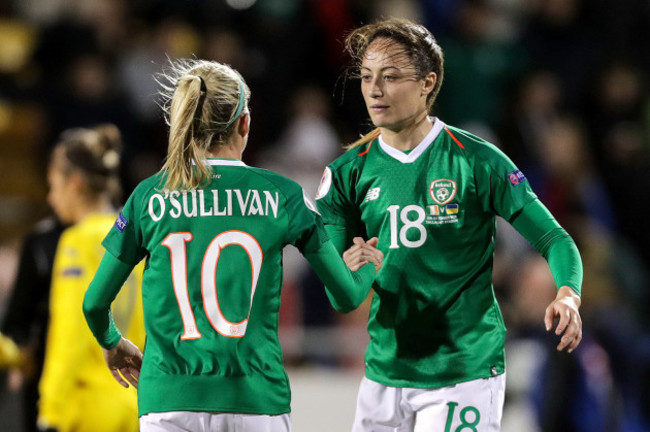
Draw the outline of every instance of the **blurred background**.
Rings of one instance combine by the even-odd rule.
[[[577,242],[584,262],[583,306],[584,340],[573,356],[555,353],[556,340],[543,332],[543,311],[554,296],[554,285],[545,261],[507,224],[500,220],[493,280],[508,329],[507,344],[508,379],[503,432],[650,431],[650,228],[648,218],[650,211],[650,2],[646,0],[40,0],[1,0],[0,11],[0,324],[6,314],[24,236],[48,214],[46,171],[49,152],[63,129],[111,122],[119,127],[124,137],[122,181],[126,197],[139,181],[159,170],[166,151],[167,130],[157,103],[155,75],[170,58],[193,56],[228,63],[242,73],[251,89],[252,130],[244,162],[272,169],[297,180],[313,197],[324,167],[370,126],[357,83],[340,78],[347,60],[341,43],[350,29],[383,17],[408,17],[429,27],[445,52],[445,79],[434,113],[445,122],[468,130],[500,146],[526,175],[537,194]],[[320,283],[294,248],[287,250],[281,320],[281,339],[292,382],[294,431],[349,431],[359,381],[363,373],[367,305],[349,315],[336,314],[329,305]],[[20,431],[21,389],[7,385],[3,374],[0,381],[0,431]]]

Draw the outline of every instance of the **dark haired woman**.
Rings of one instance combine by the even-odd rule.
[[[533,193],[523,173],[494,145],[429,115],[443,80],[443,53],[432,34],[424,27],[406,20],[393,19],[357,28],[346,38],[346,47],[354,61],[352,68],[361,80],[361,90],[369,115],[377,128],[349,147],[349,151],[327,167],[316,199],[329,235],[340,252],[351,245],[355,236],[379,237],[378,248],[385,253],[383,267],[376,277],[368,327],[370,342],[366,352],[366,373],[359,392],[354,432],[401,431],[490,432],[499,430],[505,389],[504,326],[491,284],[496,215],[504,217],[547,259],[558,287],[557,298],[546,308],[545,325],[550,331],[554,318],[560,318],[555,333],[562,336],[557,349],[575,350],[581,340],[581,320],[578,312],[583,268],[574,242]],[[348,254],[362,246],[356,239]]]

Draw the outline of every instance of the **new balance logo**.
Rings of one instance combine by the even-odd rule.
[[[369,201],[377,199],[379,196],[381,188],[377,187],[378,188],[373,188],[368,191],[367,193],[364,201]]]

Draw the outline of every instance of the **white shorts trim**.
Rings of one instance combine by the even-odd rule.
[[[161,413],[150,413],[140,417],[140,432],[291,432],[291,418],[289,413],[274,416],[266,415],[237,414],[233,413],[218,413],[183,411],[173,411]]]
[[[402,388],[385,386],[364,377],[360,386],[354,423],[352,432],[428,432],[432,431],[453,432],[457,430],[483,432],[499,432],[505,395],[505,373],[494,377],[479,379],[437,389]]]

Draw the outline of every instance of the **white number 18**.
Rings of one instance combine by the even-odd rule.
[[[420,247],[425,243],[427,236],[427,232],[422,223],[426,217],[424,209],[416,205],[410,205],[406,206],[399,211],[400,205],[391,205],[387,210],[390,215],[390,230],[391,236],[390,249],[400,248],[400,243],[406,247],[413,248]],[[408,229],[416,229],[420,234],[418,239],[414,240],[408,240],[407,235]],[[408,216],[410,212],[414,212],[418,215],[415,220],[411,220]],[[404,225],[398,230],[398,211],[399,213],[399,218]],[[399,234],[399,243],[398,241]]]

